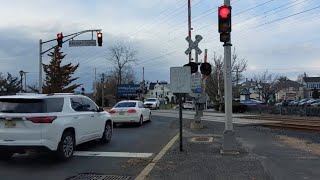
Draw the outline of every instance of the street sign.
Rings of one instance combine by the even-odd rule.
[[[182,67],[171,67],[170,70],[170,84],[171,92],[176,93],[190,93],[191,91],[191,69],[189,66],[186,66]]]
[[[69,47],[73,47],[84,46],[96,46],[96,40],[70,40],[69,43]]]
[[[203,87],[201,85],[202,77],[201,79],[201,75],[198,71],[197,73],[193,74],[191,78],[191,89],[194,90],[198,88],[199,88]]]
[[[188,54],[186,55],[190,54],[190,53],[194,48],[195,50],[198,54],[201,54],[202,52],[200,48],[198,46],[199,42],[204,38],[200,35],[196,35],[195,39],[196,39],[193,43],[192,39],[188,36],[186,39],[186,40],[189,44],[189,48],[185,51],[185,54]]]

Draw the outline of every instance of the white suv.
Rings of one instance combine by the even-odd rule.
[[[160,101],[156,98],[149,98],[147,99],[146,99],[144,103],[145,107],[155,109],[159,109],[160,107]]]
[[[49,95],[41,94],[25,95],[0,96],[0,159],[4,160],[9,158],[15,153],[23,153],[27,150],[47,150],[54,151],[58,158],[65,160],[70,158],[73,154],[76,145],[93,140],[99,139],[102,143],[107,143],[112,139],[113,125],[111,117],[107,112],[100,108],[89,98],[81,95],[65,94],[53,94]]]

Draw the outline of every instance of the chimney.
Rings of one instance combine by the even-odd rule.
[[[248,78],[246,78],[246,82],[248,82]]]

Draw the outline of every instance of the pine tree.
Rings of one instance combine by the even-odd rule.
[[[60,52],[60,48],[58,47],[54,49],[54,52],[49,52],[51,53],[47,55],[52,58],[51,59],[50,64],[46,65],[44,64],[43,66],[45,74],[46,74],[45,83],[43,87],[43,93],[47,94],[50,93],[67,93],[74,92],[74,90],[80,86],[82,85],[80,84],[72,84],[74,81],[78,79],[78,77],[74,78],[72,76],[79,66],[79,64],[75,65],[75,66],[70,63],[66,64],[67,65],[62,65],[62,61],[66,55],[63,55],[63,52]]]

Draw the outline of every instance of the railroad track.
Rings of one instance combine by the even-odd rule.
[[[261,124],[259,125],[270,127],[280,128],[293,129],[302,130],[307,131],[320,132],[320,120],[313,119],[313,120],[304,119],[295,117],[289,118],[289,117],[269,116],[251,116],[249,117],[240,117],[243,118],[248,119],[263,120],[272,121],[270,122]]]

